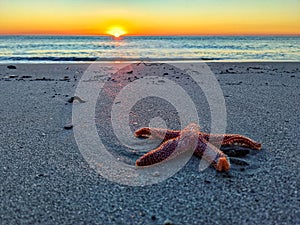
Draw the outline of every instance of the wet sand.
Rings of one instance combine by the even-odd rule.
[[[241,158],[248,165],[237,165],[233,164],[229,174],[218,173],[211,167],[202,172],[198,172],[199,160],[195,156],[176,174],[163,182],[149,186],[137,187],[122,185],[109,181],[95,172],[84,159],[77,146],[74,136],[72,126],[64,126],[72,124],[72,103],[68,102],[74,94],[78,82],[90,64],[14,64],[16,68],[7,69],[7,65],[0,65],[0,163],[0,224],[7,224],[203,224],[300,224],[299,191],[299,135],[300,63],[267,62],[265,63],[207,63],[218,79],[225,98],[227,117],[227,133],[239,133],[262,143],[263,148],[260,152],[251,151],[249,155]],[[162,114],[171,128],[178,128],[178,122],[171,106],[166,106],[161,102],[149,99],[146,103],[137,104],[130,121],[133,129],[146,125],[150,116]],[[97,106],[96,120],[98,132],[105,144],[126,163],[132,164],[141,155],[125,151],[111,135],[112,131],[109,125],[109,117],[103,110],[110,99],[103,98]],[[196,101],[197,105],[206,105],[199,114],[203,115],[200,128],[209,133],[209,118],[207,104],[188,82],[178,75],[169,72],[165,77],[177,80]],[[124,79],[130,82],[140,77],[134,72],[129,71]],[[113,84],[118,81],[107,80]],[[160,111],[154,110],[160,106]]]

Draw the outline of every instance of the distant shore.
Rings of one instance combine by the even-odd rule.
[[[247,163],[243,165],[232,165],[229,175],[217,173],[212,167],[202,172],[198,172],[199,160],[193,156],[182,170],[163,182],[151,186],[134,187],[117,184],[105,179],[94,171],[84,159],[77,146],[72,128],[72,100],[77,84],[90,64],[84,63],[23,64],[19,63],[0,64],[0,162],[0,224],[169,224],[229,224],[300,224],[299,193],[299,130],[300,62],[206,62],[219,83],[225,99],[227,115],[227,133],[237,133],[248,136],[263,144],[263,149],[259,152],[252,152],[241,160]],[[106,125],[110,120],[109,115],[101,114],[103,108],[99,108],[95,117],[99,134],[105,143],[125,162],[133,163],[137,156],[137,152],[127,152],[110,136],[111,130]],[[140,102],[133,110],[134,118],[144,119],[149,115],[158,115],[165,112],[167,122],[172,123],[177,114],[172,114],[172,107],[164,103],[158,103],[162,111],[150,112],[148,106],[157,107],[156,102]],[[209,131],[209,116],[201,107],[207,106],[206,100],[199,99],[201,96],[186,80],[171,71],[165,74],[165,79],[174,79],[190,93],[193,98],[199,100],[199,108],[204,131]],[[136,79],[133,71],[129,71],[124,80]],[[102,98],[99,107],[108,105],[107,99]],[[97,82],[100,78],[95,70],[95,79],[88,82]],[[159,84],[157,77],[150,81]],[[137,119],[135,126],[142,126]]]

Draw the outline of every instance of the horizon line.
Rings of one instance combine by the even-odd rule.
[[[286,33],[288,34],[148,34],[150,35],[144,34],[128,34],[120,36],[120,38],[125,37],[153,37],[160,36],[165,37],[176,36],[181,37],[192,36],[190,37],[197,36],[300,36],[300,32],[299,34],[292,34]],[[43,33],[5,33],[1,34],[0,32],[0,36],[92,36],[109,37],[113,37],[112,35],[104,34],[63,34],[47,33],[43,34]]]

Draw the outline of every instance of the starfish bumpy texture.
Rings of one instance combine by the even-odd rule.
[[[230,168],[230,164],[227,156],[217,146],[221,144],[223,146],[238,145],[257,150],[261,150],[261,144],[256,142],[249,138],[238,134],[208,134],[200,131],[200,127],[197,125],[192,123],[182,130],[172,130],[156,128],[151,128],[145,127],[141,128],[135,132],[135,136],[141,138],[159,139],[163,141],[159,147],[147,153],[136,161],[136,166],[149,166],[163,161],[169,159],[174,158],[186,151],[193,150],[196,157],[203,158],[216,168],[217,171],[228,171]]]

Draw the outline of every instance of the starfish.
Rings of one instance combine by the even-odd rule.
[[[228,171],[230,168],[230,164],[227,155],[218,148],[218,145],[225,146],[238,145],[257,150],[261,150],[261,144],[256,142],[249,138],[238,134],[208,134],[200,131],[200,127],[193,122],[181,131],[179,130],[173,130],[145,127],[141,128],[135,132],[135,136],[141,138],[157,139],[162,140],[162,144],[157,148],[147,153],[136,161],[136,166],[149,166],[177,156],[188,150],[193,150],[195,156],[206,159],[209,163],[213,165],[217,171]]]

